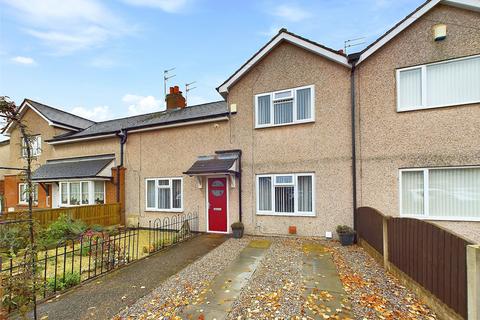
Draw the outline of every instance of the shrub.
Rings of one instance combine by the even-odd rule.
[[[28,245],[29,241],[29,235],[28,231],[27,226],[23,226],[15,225],[9,224],[11,225],[0,225],[0,251],[7,252],[11,257],[17,254],[19,250],[24,249]]]
[[[80,220],[75,220],[70,217],[66,215],[61,215],[56,221],[52,222],[42,234],[41,237],[40,243],[46,247],[49,247],[58,243],[64,240],[71,239],[77,237],[81,234],[86,231],[87,227],[86,223]]]
[[[55,284],[55,278],[48,278],[47,281],[47,288],[51,291],[61,291],[77,285],[79,284],[81,280],[81,275],[77,272],[69,272],[65,274],[65,277],[57,277],[57,280]]]
[[[338,225],[336,228],[337,235],[338,234],[355,234],[355,231],[350,227],[346,225]]]

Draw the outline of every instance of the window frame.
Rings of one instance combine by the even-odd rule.
[[[18,204],[23,205],[28,205],[28,195],[25,199],[25,201],[22,201],[22,194],[23,192],[21,191],[22,187],[23,186],[27,187],[28,183],[19,183],[18,186]],[[38,187],[38,183],[32,183],[33,189],[34,189],[33,198],[32,204],[37,205],[38,203],[38,195],[39,191]],[[37,199],[35,199],[35,188],[37,191]]]
[[[268,174],[256,174],[256,188],[255,192],[256,200],[256,215],[286,216],[297,217],[316,217],[315,203],[316,205],[315,198],[316,193],[315,182],[315,173],[311,172],[299,172],[297,173],[290,173]],[[275,186],[294,186],[294,212],[275,212]],[[312,211],[298,211],[298,176],[310,176],[312,179]],[[272,203],[271,204],[272,210],[260,210],[259,184],[262,177],[266,177],[271,178],[271,199]],[[276,184],[276,176],[289,176],[293,176],[293,184],[280,183]]]
[[[184,186],[183,177],[158,177],[156,178],[145,178],[145,211],[158,212],[184,212]],[[167,188],[167,186],[161,186],[157,183],[161,180],[168,180],[169,182],[168,188],[170,191],[170,209],[162,209],[158,208],[158,188]],[[180,191],[181,195],[180,208],[173,208],[173,180],[180,180]],[[154,181],[155,190],[154,201],[154,207],[148,207],[148,181]]]
[[[104,183],[103,184],[104,204],[106,204],[106,185],[104,180],[72,180],[68,181],[64,180],[60,180],[58,184],[59,201],[58,202],[60,207],[73,207],[93,205],[103,205],[101,204],[95,204],[95,188],[94,184],[99,181]],[[70,183],[80,183],[79,195],[80,194],[79,204],[71,204],[70,193]],[[88,189],[88,204],[82,204],[83,186],[84,183],[87,183]],[[62,193],[64,184],[66,184],[66,188],[67,192],[66,194],[67,198],[67,203],[62,203]]]
[[[457,58],[446,60],[425,64],[396,69],[396,111],[399,112],[413,111],[446,107],[465,105],[472,104],[480,103],[480,99],[478,100],[462,102],[442,104],[429,106],[427,104],[427,67],[430,66],[449,63],[459,61],[471,59],[480,59],[480,54],[475,55]],[[400,87],[401,83],[400,78],[400,73],[403,71],[415,70],[413,69],[421,69],[421,105],[413,107],[410,106],[406,107],[402,107],[400,104]]]
[[[448,216],[438,216],[430,215],[429,204],[429,170],[441,170],[464,169],[480,169],[480,166],[453,166],[451,167],[433,167],[411,168],[405,168],[399,169],[398,185],[399,205],[399,216],[401,217],[414,218],[424,220],[451,221],[480,221],[480,217],[470,217]],[[424,196],[424,215],[417,215],[405,214],[403,213],[402,196],[402,172],[411,172],[413,171],[418,172],[423,172]]]
[[[283,126],[291,125],[314,122],[315,120],[315,85],[312,85],[290,88],[269,92],[261,93],[254,95],[254,102],[255,124],[255,129],[263,128]],[[285,100],[288,99],[293,99],[293,121],[288,123],[274,124],[274,102],[277,101]],[[303,89],[309,89],[311,90],[310,103],[311,118],[298,120],[297,117],[297,91]],[[259,106],[258,101],[258,97],[270,96],[270,119],[269,123],[263,124],[259,124],[259,114],[258,110]],[[274,94],[285,92],[290,90],[292,93],[292,97],[288,98],[276,99]]]
[[[35,135],[33,135],[30,137],[37,139],[37,147],[35,148],[34,149],[33,145],[32,143],[31,150],[31,156],[33,157],[37,157],[41,155],[42,151],[42,142],[41,135],[39,134]],[[21,142],[21,154],[22,158],[27,158],[25,143],[25,141],[22,136],[21,138],[20,136]]]

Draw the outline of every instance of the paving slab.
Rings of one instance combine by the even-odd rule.
[[[270,245],[270,242],[266,240],[252,240],[247,247],[242,250],[239,255],[223,273],[216,277],[209,287],[200,294],[196,302],[186,307],[180,315],[184,319],[201,319],[218,320],[225,319],[231,309],[232,304],[239,296],[242,289],[248,282],[255,271]]]
[[[87,319],[110,319],[122,309],[131,305],[157,287],[165,280],[204,255],[224,242],[227,238],[222,235],[205,234],[196,237],[120,269],[85,284],[38,306],[38,319],[47,316],[49,320],[56,319],[82,320]]]
[[[351,318],[349,302],[331,255],[328,249],[321,245],[316,243],[305,243],[302,248],[304,252],[302,274],[304,289],[303,295],[306,300],[306,315],[313,319],[323,319],[337,316],[338,318],[345,319]]]

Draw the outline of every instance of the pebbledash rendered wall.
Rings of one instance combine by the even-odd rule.
[[[357,67],[357,132],[358,206],[371,206],[386,214],[399,215],[399,168],[419,167],[480,165],[480,105],[476,104],[403,112],[396,112],[396,87],[395,70],[400,68],[472,55],[480,53],[480,13],[447,6],[439,5],[426,14],[384,46]],[[439,221],[438,223],[480,243],[480,223]],[[439,23],[447,24],[447,36],[445,40],[437,42],[433,41],[433,26]]]
[[[334,231],[337,224],[353,224],[352,204],[350,118],[350,94],[349,79],[350,69],[284,41],[275,48],[236,83],[229,89],[228,104],[237,104],[238,114],[231,119],[231,140],[235,147],[242,149],[243,185],[243,220],[247,233],[262,234],[287,234],[289,225],[295,225],[299,235],[325,236],[325,231]],[[275,216],[256,215],[256,175],[275,173],[300,173],[312,171],[315,175],[315,217]],[[255,129],[254,95],[261,93],[297,87],[306,85],[315,85],[315,122],[259,129]]]
[[[338,224],[352,225],[350,130],[349,69],[290,44],[283,42],[234,85],[229,90],[228,104],[237,104],[237,113],[231,115],[230,120],[145,132],[129,134],[126,149],[126,211],[131,223],[138,219],[143,226],[152,220],[175,214],[161,211],[146,211],[145,206],[145,179],[159,177],[183,177],[184,187],[184,212],[198,211],[200,230],[206,231],[205,180],[202,188],[198,188],[196,179],[181,174],[191,166],[198,156],[214,154],[215,150],[242,149],[242,191],[243,219],[248,234],[287,234],[289,225],[295,225],[299,235],[324,235],[326,231],[333,231]],[[315,175],[315,217],[258,216],[256,210],[255,175],[269,173],[292,173],[312,171]],[[296,87],[315,84],[315,123],[258,129],[254,129],[254,94]],[[234,188],[229,185],[229,224],[238,220],[238,180]]]

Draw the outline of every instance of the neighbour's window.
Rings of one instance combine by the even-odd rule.
[[[105,181],[73,181],[71,182],[60,182],[60,202],[62,206],[73,206],[95,204],[104,204],[105,194]]]
[[[31,156],[39,156],[41,153],[41,136],[39,135],[34,135],[36,136],[31,136],[30,143]],[[26,158],[27,156],[27,150],[25,142],[25,141],[22,137],[21,150],[22,157]]]
[[[146,206],[147,210],[168,211],[183,211],[183,178],[153,178],[151,179],[146,179]]]
[[[314,215],[314,175],[309,173],[297,174],[258,175],[257,176],[257,214],[263,214],[294,215]]]
[[[405,216],[424,217],[422,218],[445,220],[480,220],[480,167],[465,167],[461,168],[442,168],[420,169],[406,169],[400,171],[400,215]]]
[[[28,184],[26,183],[20,183],[19,186],[19,203],[22,204],[28,204]],[[39,184],[36,183],[32,184],[33,188],[32,192],[33,201],[34,203],[38,203],[38,185]]]
[[[264,127],[281,125],[299,123],[313,121],[314,109],[314,86],[303,87],[280,91],[255,95],[256,127]]]
[[[397,111],[403,111],[423,109],[457,105],[475,103],[480,102],[480,55],[463,58],[407,68],[397,70]]]

